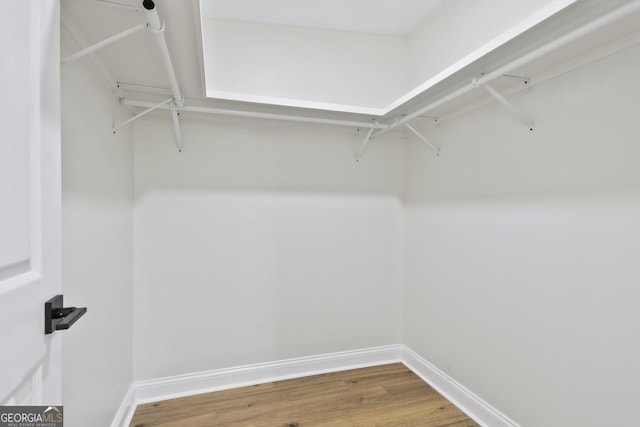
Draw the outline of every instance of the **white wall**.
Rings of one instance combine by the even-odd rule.
[[[203,18],[203,32],[207,93],[210,97],[247,97],[260,101],[259,97],[281,98],[268,100],[274,103],[306,105],[310,102],[378,109],[385,107],[406,90],[406,50],[404,38],[399,36],[386,36],[357,33]]]
[[[440,3],[407,37],[407,89],[413,89],[475,50],[479,48],[536,12],[553,2],[553,0],[494,0],[490,2],[473,0],[448,0]]]
[[[402,196],[404,185],[404,145],[374,141],[359,164],[353,160],[364,136],[351,129],[213,117],[183,120],[184,152],[175,150],[171,123],[166,117],[141,119],[135,126],[135,234],[134,361],[135,377],[139,380],[397,343],[400,335],[400,302],[402,243]]]
[[[65,427],[108,426],[132,382],[132,298],[133,260],[133,133],[130,127],[114,136],[111,131],[113,113],[119,110],[109,89],[93,69],[80,61],[62,67],[62,145],[63,193],[62,232],[63,289],[66,305],[87,306],[89,312],[68,331],[63,332],[63,400],[65,407]],[[63,31],[63,52],[73,51],[78,48],[69,41]],[[123,120],[123,111],[115,114],[119,120]]]
[[[363,138],[349,129],[215,117],[184,119],[185,152],[178,153],[173,146],[173,129],[165,112],[146,118],[114,138],[110,135],[111,95],[78,63],[63,69],[64,221],[64,286],[67,303],[87,304],[90,313],[65,336],[64,396],[69,425],[108,424],[132,379],[145,379],[402,342],[524,426],[634,424],[633,406],[640,396],[637,333],[637,255],[640,251],[640,176],[634,123],[640,84],[637,80],[639,49],[539,86],[512,100],[535,118],[538,130],[530,135],[497,104],[425,131],[434,142],[444,145],[440,159],[415,140],[406,152],[402,141],[374,139],[359,165],[352,160]],[[135,173],[135,196],[132,192],[132,169]],[[130,147],[135,139],[135,166]],[[135,259],[132,307],[131,279]]]
[[[444,145],[439,159],[420,143],[409,142],[407,152],[406,259],[404,343],[523,426],[592,426],[637,424],[636,402],[640,399],[638,323],[640,231],[640,146],[637,135],[640,49],[634,50],[537,86],[531,93],[514,97],[513,102],[536,119],[537,131],[531,135],[501,107],[494,104],[426,132],[432,141]]]

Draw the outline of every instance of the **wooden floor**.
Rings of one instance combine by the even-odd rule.
[[[243,427],[271,426],[276,427],[337,426],[476,427],[479,426],[431,388],[402,364],[393,364],[378,367],[361,369],[264,384],[154,403],[138,406],[131,427],[191,427],[210,426]]]

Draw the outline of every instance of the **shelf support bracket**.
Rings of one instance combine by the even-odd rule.
[[[476,87],[480,86],[484,88],[490,94],[501,104],[506,108],[522,123],[526,126],[528,130],[532,132],[535,130],[535,126],[534,122],[520,111],[512,104],[492,87],[488,84],[480,85],[476,79],[474,79],[473,83]]]
[[[528,77],[514,75],[508,74],[503,74],[502,77],[520,80],[523,86],[523,91],[527,93],[530,92],[531,88],[531,79]]]
[[[176,146],[179,152],[182,152],[183,148],[183,143],[180,124],[179,117],[180,113],[179,113],[177,104],[175,100],[172,100],[170,107],[172,115],[176,144]]]
[[[173,97],[149,108],[119,124],[115,125],[112,130],[115,135],[117,130],[125,126],[139,118],[165,105],[173,101]]]
[[[438,157],[441,154],[439,149],[434,145],[425,137],[409,124],[407,123],[402,124],[406,127],[413,133],[421,140],[427,144],[436,154]]]
[[[138,25],[101,41],[96,43],[73,54],[65,58],[60,62],[64,63],[71,62],[87,55],[99,49],[115,42],[136,33],[145,29],[147,29],[148,25],[147,23],[143,23]]]
[[[427,118],[433,120],[433,126],[437,128],[440,126],[439,119],[438,117],[432,116],[418,116],[421,118]]]
[[[356,156],[356,162],[359,162],[367,146],[371,139],[373,132],[376,128],[377,122],[374,122],[374,126],[370,127],[365,138],[361,146],[361,147]]]

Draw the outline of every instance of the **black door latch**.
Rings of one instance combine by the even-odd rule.
[[[81,317],[88,311],[86,307],[77,308],[75,307],[63,307],[63,295],[58,295],[45,303],[45,334],[50,334],[57,330],[64,330],[68,329]]]

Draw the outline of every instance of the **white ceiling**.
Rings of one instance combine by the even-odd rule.
[[[203,16],[207,17],[296,26],[333,30],[389,35],[404,35],[408,33],[434,9],[443,0],[281,0],[200,0]]]

